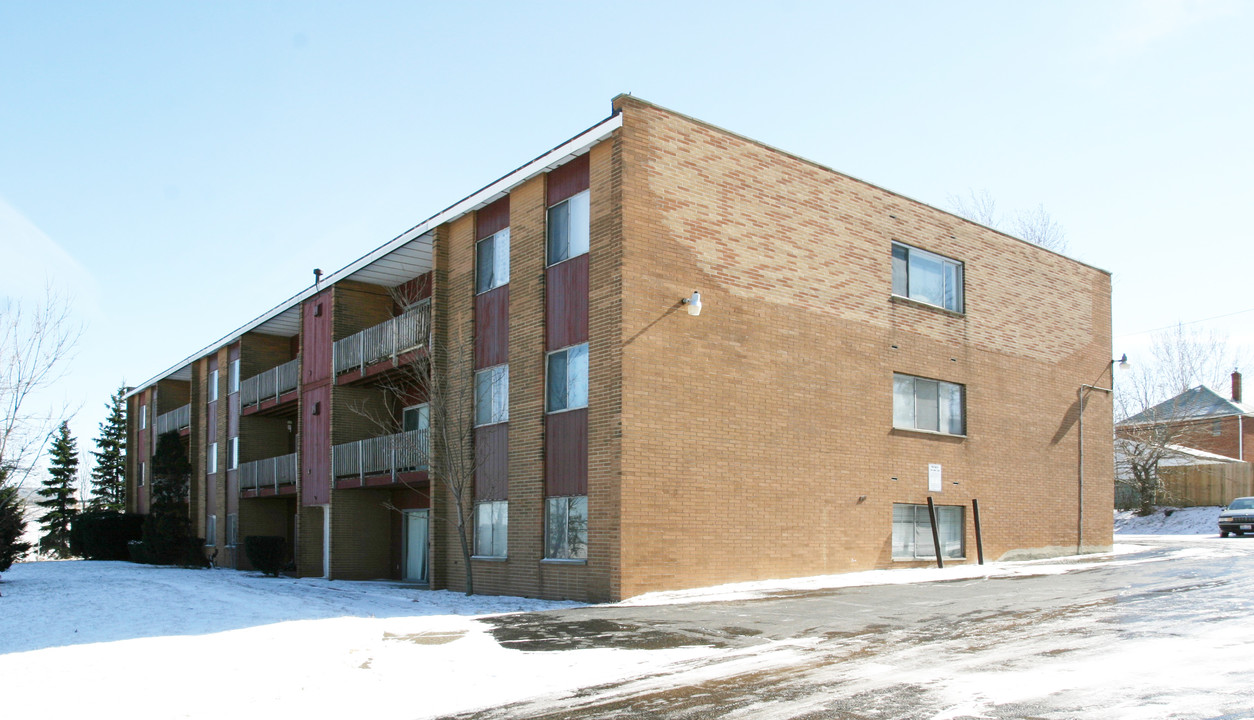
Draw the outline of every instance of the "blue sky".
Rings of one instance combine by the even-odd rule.
[[[0,16],[0,295],[29,298],[47,282],[71,289],[89,332],[60,394],[83,407],[71,427],[88,447],[108,396],[119,382],[140,383],[311,283],[313,267],[335,270],[494,179],[607,116],[613,95],[626,91],[942,208],[953,195],[986,189],[1006,214],[1042,205],[1066,229],[1071,256],[1114,273],[1114,352],[1135,355],[1148,343],[1147,330],[1234,313],[1202,324],[1254,348],[1254,298],[1244,282],[1254,259],[1245,212],[1254,198],[1254,46],[1254,4],[1235,2],[678,2],[588,3],[560,2],[63,2],[4,0]]]

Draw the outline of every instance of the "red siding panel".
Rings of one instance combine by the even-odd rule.
[[[432,293],[432,274],[428,272],[393,288],[393,297],[400,299],[402,303],[397,303],[397,314],[406,307],[412,304],[431,297]]]
[[[330,384],[324,384],[305,391],[302,396],[301,449],[300,459],[301,473],[301,503],[306,506],[327,504],[329,499],[331,481],[330,412]]]
[[[331,293],[328,289],[306,300],[302,308],[303,317],[302,382],[306,384],[329,380],[331,376],[331,355],[332,351],[331,330]]]
[[[587,495],[588,452],[587,408],[547,415],[545,423],[545,474],[546,496]]]
[[[554,170],[548,174],[547,196],[547,204],[551,206],[560,202],[590,187],[590,171],[589,154],[585,153],[574,160]]]
[[[589,256],[584,254],[547,268],[546,273],[546,324],[547,350],[554,350],[588,341]]]
[[[475,450],[478,458],[475,480],[475,501],[502,500],[508,499],[508,422],[475,428]]]
[[[509,216],[510,208],[508,195],[480,209],[476,214],[476,239],[483,239],[509,226]]]
[[[475,300],[475,368],[480,369],[508,362],[509,298],[509,285],[507,284],[478,295]]]

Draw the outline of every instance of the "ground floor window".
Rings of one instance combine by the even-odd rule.
[[[927,505],[903,504],[893,504],[892,555],[894,559],[927,559],[936,558],[928,509]],[[960,506],[935,506],[941,551],[944,558],[964,558],[964,508]]]
[[[548,497],[546,512],[546,550],[545,557],[549,559],[564,559],[581,560],[587,558],[587,542],[588,520],[586,496]]]
[[[227,515],[226,520],[226,546],[233,547],[238,544],[238,514],[232,513]]]
[[[476,504],[475,525],[475,555],[482,557],[507,557],[508,501],[493,501]]]
[[[206,519],[206,532],[205,545],[211,547],[216,545],[216,523],[217,519],[216,515],[208,515]]]

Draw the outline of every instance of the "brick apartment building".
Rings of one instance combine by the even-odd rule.
[[[1112,545],[1111,399],[1094,391],[1078,424],[1077,389],[1110,371],[1110,274],[632,96],[618,96],[608,119],[419,225],[132,391],[128,472],[132,510],[147,511],[151,456],[158,432],[179,430],[194,466],[190,512],[221,563],[243,567],[242,538],[256,533],[287,536],[299,575],[352,579],[390,578],[461,590],[464,570],[449,493],[428,475],[423,448],[438,423],[420,393],[401,393],[389,381],[412,360],[429,358],[474,404],[473,446],[448,449],[479,457],[473,492],[475,591],[597,601],[717,583],[914,565],[933,561],[927,498],[936,503],[942,552],[951,562],[976,561],[973,501],[979,502],[985,556],[996,559],[1100,550]]]

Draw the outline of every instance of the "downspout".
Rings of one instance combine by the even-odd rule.
[[[1085,406],[1085,389],[1098,390],[1109,394],[1113,393],[1113,389],[1084,384],[1078,388],[1078,398],[1079,463],[1078,478],[1078,502],[1077,515],[1078,519],[1077,536],[1077,554],[1081,554],[1083,545],[1084,495],[1084,445],[1083,414]],[[1113,378],[1113,363],[1112,365],[1112,380]]]

